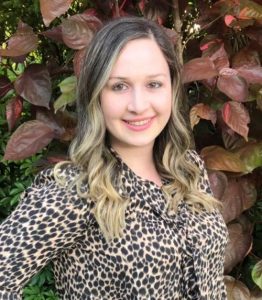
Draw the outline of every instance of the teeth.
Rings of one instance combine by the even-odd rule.
[[[146,120],[134,122],[130,121],[127,121],[128,124],[136,126],[141,126],[146,124],[149,123],[150,119],[148,119]]]

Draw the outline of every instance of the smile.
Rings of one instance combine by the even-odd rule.
[[[151,126],[155,117],[150,117],[152,118],[149,118],[141,120],[133,120],[135,121],[128,120],[124,120],[125,123],[128,129],[134,131],[143,131],[149,129]]]
[[[129,124],[135,126],[142,126],[147,124],[152,120],[150,119],[145,119],[147,120],[135,121],[125,121]]]

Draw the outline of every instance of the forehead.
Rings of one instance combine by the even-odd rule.
[[[146,72],[150,73],[159,72],[166,72],[169,70],[167,62],[165,57],[162,51],[156,41],[152,38],[141,38],[139,39],[132,40],[127,43],[120,52],[112,69],[112,73],[125,72]]]

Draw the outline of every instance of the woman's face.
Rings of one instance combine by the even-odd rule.
[[[156,138],[164,128],[170,118],[172,98],[172,91],[170,74],[168,65],[165,58],[158,45],[153,39],[145,38],[133,40],[127,43],[120,53],[113,68],[108,81],[106,85],[101,92],[100,100],[103,114],[107,130],[109,134],[111,145],[115,150],[128,147],[149,147],[152,149]]]

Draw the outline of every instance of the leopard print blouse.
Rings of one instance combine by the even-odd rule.
[[[122,183],[130,198],[126,213],[126,225],[123,238],[116,238],[107,244],[91,211],[94,203],[79,198],[74,187],[61,187],[55,182],[52,169],[42,171],[36,178],[34,182],[25,192],[18,207],[0,226],[0,300],[13,300],[22,299],[21,290],[31,277],[52,260],[57,291],[60,299],[69,300],[172,300],[226,300],[226,293],[223,281],[223,269],[224,253],[227,240],[227,229],[219,211],[193,213],[184,201],[180,201],[177,214],[167,214],[165,197],[160,187],[148,180],[144,180],[135,174],[124,162],[119,159]],[[198,187],[204,192],[211,193],[206,172],[202,160],[193,150],[190,154],[203,173]],[[69,184],[77,172],[76,168],[68,166],[65,170]]]

